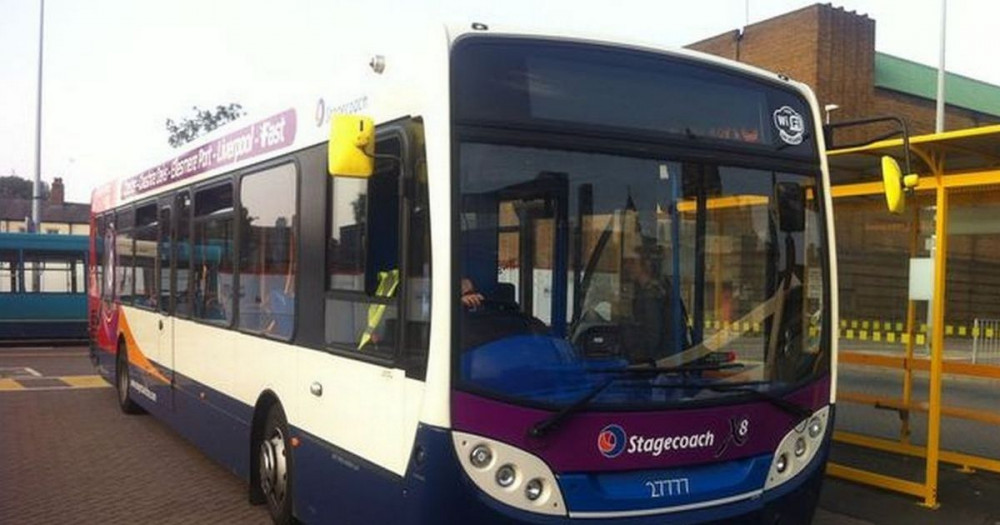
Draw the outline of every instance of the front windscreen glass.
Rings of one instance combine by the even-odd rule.
[[[463,291],[459,301],[457,375],[459,387],[512,401],[564,407],[599,389],[589,404],[609,408],[685,403],[734,395],[741,389],[778,392],[829,370],[829,355],[821,342],[825,293],[823,223],[816,174],[576,150],[467,140],[459,143],[457,277]]]

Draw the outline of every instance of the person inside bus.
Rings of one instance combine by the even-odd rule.
[[[669,290],[666,282],[660,278],[660,267],[663,260],[662,248],[654,241],[644,240],[641,245],[636,247],[631,257],[625,257],[623,267],[626,282],[630,282],[632,289],[631,306],[632,310],[631,321],[625,329],[626,350],[629,360],[633,363],[648,363],[663,355],[667,350],[669,323]]]
[[[478,291],[471,279],[467,277],[463,277],[461,280],[461,294],[460,299],[464,307],[469,310],[474,310],[482,307],[486,297]]]

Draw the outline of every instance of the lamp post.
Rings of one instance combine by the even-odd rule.
[[[40,178],[41,158],[42,96],[43,55],[44,15],[44,0],[40,0],[40,12],[38,52],[37,90],[36,107],[35,168],[32,198],[32,226],[30,231],[37,233],[40,227],[41,176]]]
[[[945,55],[946,33],[946,22],[947,0],[941,0],[941,22],[940,33],[939,56],[939,65],[937,77],[937,88],[936,111],[935,132],[940,133],[944,131],[945,108]]]

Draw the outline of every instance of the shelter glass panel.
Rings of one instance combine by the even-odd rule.
[[[946,270],[945,327],[945,358],[1000,366],[1000,277],[1000,186],[989,186],[949,191],[948,254]]]
[[[913,337],[916,348],[927,349],[930,340],[927,322],[930,305],[926,291],[933,281],[925,269],[932,268],[932,239],[934,231],[934,193],[921,193],[910,201],[904,215],[893,215],[886,211],[884,198],[881,194],[839,198],[834,200],[834,217],[836,229],[839,275],[840,349],[847,351],[886,351],[904,353],[908,339]],[[910,298],[914,299],[911,337],[908,315]]]

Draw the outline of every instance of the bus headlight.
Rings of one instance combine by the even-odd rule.
[[[516,508],[534,513],[563,516],[567,513],[560,489],[554,475],[543,460],[525,451],[507,444],[480,436],[454,431],[452,435],[456,454],[465,472],[479,490],[498,501]]]
[[[489,447],[480,443],[473,449],[470,455],[470,463],[477,468],[482,469],[488,467],[492,461],[493,455]]]
[[[801,472],[811,461],[821,448],[829,416],[830,406],[825,406],[797,425],[783,438],[774,454],[774,458],[764,487],[765,491],[780,485],[791,479]]]
[[[822,432],[824,426],[822,421],[817,417],[813,417],[810,422],[808,428],[809,436],[813,438],[819,437]]]
[[[794,448],[794,452],[796,457],[801,457],[806,453],[807,449],[806,441],[804,437],[801,436],[796,439]]]
[[[526,498],[532,501],[538,500],[543,495],[544,485],[541,479],[536,478],[531,480],[526,484],[525,493]]]
[[[495,477],[497,484],[502,487],[507,488],[514,484],[516,480],[516,470],[511,464],[505,464],[498,469]]]

